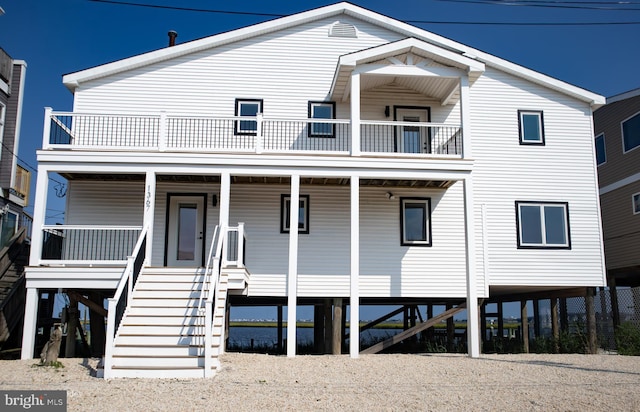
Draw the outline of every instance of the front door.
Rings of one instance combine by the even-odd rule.
[[[203,195],[170,195],[169,200],[169,210],[167,224],[167,266],[196,267],[202,266],[203,254],[205,196]]]
[[[398,151],[402,153],[428,153],[429,149],[428,129],[426,127],[410,126],[399,126],[396,131]],[[402,122],[418,122],[423,123],[429,121],[429,115],[428,108],[409,108],[395,107],[395,120]]]

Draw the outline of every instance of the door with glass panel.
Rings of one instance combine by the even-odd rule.
[[[167,239],[166,262],[166,266],[189,267],[199,267],[203,265],[203,247],[205,235],[204,225],[205,195],[191,195],[187,196],[177,195],[170,195],[169,200],[169,206],[167,224]]]
[[[428,129],[424,127],[404,125],[396,127],[397,146],[397,150],[402,153],[429,153]],[[424,123],[429,121],[429,115],[428,108],[403,108],[397,107],[395,110],[395,120],[401,122],[417,122]]]

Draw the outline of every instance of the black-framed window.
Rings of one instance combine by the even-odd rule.
[[[640,192],[632,195],[632,206],[634,215],[639,214],[640,214]]]
[[[299,195],[299,212],[298,233],[303,234],[309,234],[309,195]],[[290,229],[291,196],[283,194],[281,196],[281,216],[280,233],[289,233]]]
[[[315,119],[335,119],[336,115],[335,111],[335,102],[308,101],[308,117]],[[326,137],[335,138],[335,125],[331,123],[310,123],[308,129],[308,137]]]
[[[570,235],[568,202],[542,202],[516,201],[516,215],[518,244],[518,248],[540,248],[571,249]]]
[[[595,137],[595,144],[596,156],[597,164],[598,166],[603,164],[606,163],[606,156],[605,137],[604,133],[602,133]]]
[[[523,110],[518,110],[519,141],[521,145],[545,145],[544,131],[543,111]]]
[[[401,246],[431,246],[431,198],[400,198],[400,205],[401,235]]]
[[[235,100],[235,116],[240,117],[254,117],[263,112],[263,99],[238,99]],[[237,120],[235,123],[235,135],[256,135],[257,131],[257,120]]]
[[[623,149],[624,153],[628,152],[640,146],[640,112],[621,122],[622,133],[623,139]]]

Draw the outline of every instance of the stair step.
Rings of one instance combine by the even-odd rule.
[[[169,325],[173,326],[196,325],[204,325],[204,314],[193,316],[161,316],[139,315],[133,315],[129,314],[123,321],[122,326],[141,325]]]
[[[142,298],[165,299],[199,299],[201,295],[200,291],[182,290],[140,290],[136,289],[133,293],[133,298]]]
[[[188,325],[184,326],[174,325],[166,326],[168,325],[138,325],[132,326],[122,325],[118,332],[120,336],[140,335],[153,336],[200,336],[204,334],[204,326]]]
[[[171,345],[182,346],[187,346],[191,345],[194,346],[203,345],[204,339],[203,335],[196,336],[158,335],[151,336],[147,335],[118,335],[115,341],[115,346],[117,347],[121,345],[140,345],[138,346],[146,345],[150,347]]]
[[[190,309],[197,308],[199,303],[199,299],[173,299],[167,298],[163,299],[143,298],[138,298],[133,299],[131,307],[154,307],[161,308],[165,307]]]
[[[204,366],[204,357],[198,356],[174,357],[163,357],[150,355],[152,356],[134,356],[130,357],[126,356],[113,356],[113,360],[112,363],[113,367],[135,367],[142,368],[146,367],[167,368],[195,368]]]
[[[204,372],[203,368],[193,368],[189,369],[171,368],[113,368],[111,372],[111,378],[118,378],[177,378],[181,379],[194,378],[200,378],[204,377]]]
[[[155,282],[141,281],[136,284],[136,290],[159,291],[164,290],[168,290],[193,291],[200,292],[202,289],[202,283],[196,282]]]
[[[204,316],[204,311],[199,311],[198,307],[152,307],[132,306],[127,311],[127,316]]]
[[[113,349],[113,356],[139,356],[143,357],[150,356],[172,356],[176,357],[193,356],[198,356],[203,354],[204,350],[201,346],[175,345],[161,346],[137,345],[119,345]]]

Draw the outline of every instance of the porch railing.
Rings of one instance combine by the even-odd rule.
[[[143,227],[133,226],[103,226],[45,225],[43,229],[41,263],[58,264],[122,264],[126,263],[130,252],[134,247]]]
[[[350,119],[285,119],[265,118],[260,114],[254,117],[202,117],[169,115],[164,113],[144,115],[111,115],[56,112],[46,109],[43,149],[139,150],[144,151],[180,151],[272,153],[313,153],[343,155],[351,154],[355,146]],[[462,157],[462,129],[459,125],[445,124],[361,120],[359,150],[362,155],[407,154],[417,156]]]
[[[111,378],[112,359],[114,343],[117,333],[125,312],[131,300],[133,290],[146,259],[146,254],[147,228],[144,228],[137,239],[132,253],[127,259],[127,264],[124,270],[113,297],[108,299],[107,329],[106,336],[105,356],[104,367],[104,378]]]
[[[222,266],[234,266],[240,268],[245,268],[245,251],[247,238],[246,237],[246,233],[244,229],[244,223],[239,222],[237,227],[231,227],[226,230],[226,242],[224,243],[223,258]]]

